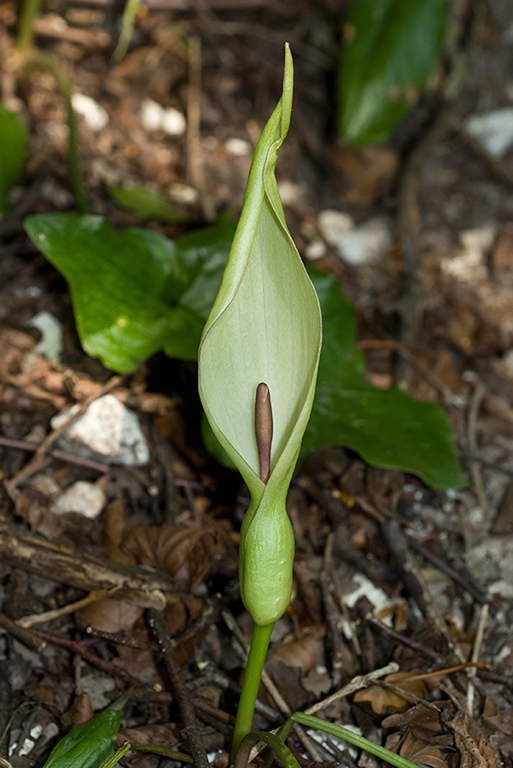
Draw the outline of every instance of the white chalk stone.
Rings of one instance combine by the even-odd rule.
[[[356,266],[371,263],[375,263],[385,256],[392,243],[392,236],[389,223],[385,218],[372,218],[360,226],[342,236],[337,247],[340,256],[346,263]]]
[[[59,360],[63,350],[63,331],[61,323],[50,313],[46,311],[42,311],[34,316],[30,321],[29,326],[38,329],[42,335],[40,340],[35,347],[29,356],[40,355],[52,360]]]
[[[513,144],[513,107],[507,107],[505,108],[497,109],[481,114],[476,114],[469,117],[465,122],[465,126],[467,130],[492,156],[500,158],[504,156]]]
[[[342,236],[354,229],[355,224],[351,216],[342,212],[328,209],[320,212],[318,216],[318,226],[323,237],[329,245],[337,248]]]
[[[171,107],[164,110],[161,123],[162,130],[164,130],[168,135],[175,136],[180,136],[185,133],[187,125],[185,116],[177,109]]]
[[[94,519],[99,515],[105,505],[106,499],[104,492],[98,485],[88,482],[82,481],[78,481],[71,486],[59,496],[52,506],[51,511],[55,514],[60,515],[68,513],[78,513],[89,519]]]
[[[109,119],[106,110],[93,99],[90,97],[80,93],[74,93],[72,96],[72,104],[75,111],[84,117],[86,122],[91,129],[96,132],[102,130],[107,124]]]
[[[91,403],[86,412],[67,430],[59,441],[62,446],[81,455],[96,457],[108,464],[120,464],[128,466],[146,465],[150,458],[148,446],[136,415],[131,411],[112,394],[107,394]],[[60,425],[78,406],[73,408],[53,418],[51,424],[54,428]]]
[[[172,107],[166,108],[151,99],[144,99],[141,104],[140,117],[145,128],[150,131],[161,130],[172,136],[179,136],[184,134],[186,130],[186,118],[180,111]]]
[[[238,157],[246,156],[250,154],[252,149],[250,143],[245,140],[240,138],[234,137],[235,138],[228,139],[225,144],[225,149],[227,154],[233,156],[240,156]]]
[[[335,248],[340,256],[345,262],[354,266],[378,262],[385,254],[392,244],[392,237],[390,223],[386,218],[380,217],[372,218],[357,227],[349,215],[338,211],[326,210],[319,213],[318,224],[321,233],[327,243]]]
[[[141,104],[140,115],[141,120],[145,128],[151,131],[160,129],[161,125],[163,110],[162,106],[153,100],[151,99],[144,99]]]
[[[314,240],[307,245],[305,250],[305,254],[306,258],[310,261],[314,261],[322,257],[326,254],[326,246],[324,242],[320,240]]]

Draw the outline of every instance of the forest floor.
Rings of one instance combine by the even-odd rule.
[[[357,310],[359,342],[367,360],[369,382],[384,389],[399,384],[415,397],[439,403],[448,415],[468,487],[454,492],[433,491],[412,475],[371,467],[341,446],[318,451],[305,462],[293,480],[288,504],[297,542],[293,601],[275,629],[266,669],[281,698],[262,687],[255,728],[274,729],[289,711],[318,707],[318,713],[426,766],[513,767],[513,141],[498,158],[467,131],[467,117],[510,106],[513,99],[513,16],[508,0],[455,4],[465,20],[453,42],[451,65],[386,146],[348,150],[335,140],[335,79],[344,11],[335,0],[206,0],[152,0],[140,11],[130,49],[118,64],[111,61],[123,11],[102,0],[49,0],[33,26],[39,48],[55,53],[77,93],[90,98],[79,107],[79,156],[89,208],[118,227],[141,226],[140,219],[116,205],[106,189],[122,183],[148,186],[172,200],[184,219],[176,224],[146,224],[171,238],[228,210],[237,218],[255,143],[281,92],[284,41],[289,41],[295,58],[295,97],[292,126],[276,171],[289,227],[301,254],[335,275]],[[100,710],[132,685],[119,739],[189,748],[182,738],[183,717],[146,620],[145,610],[162,608],[180,670],[178,684],[192,702],[203,745],[216,765],[226,766],[251,623],[237,593],[237,535],[249,495],[237,475],[219,467],[202,446],[195,366],[155,356],[132,376],[115,376],[80,349],[67,284],[24,234],[23,219],[29,213],[76,212],[70,188],[65,104],[50,74],[36,71],[21,80],[12,63],[19,8],[9,0],[0,5],[0,98],[25,116],[31,136],[26,170],[11,196],[12,211],[0,223],[0,754],[15,768],[41,766],[64,729]],[[144,466],[111,465],[62,451],[52,417],[75,404],[85,406],[110,392],[136,413],[151,454]],[[359,226],[376,219],[389,235],[386,247],[352,260],[339,253],[330,223],[343,211]],[[331,739],[305,746],[293,738],[290,746],[306,764],[314,757],[326,764],[372,766],[378,761]],[[41,355],[33,318],[48,312],[63,329],[63,349],[58,361]],[[55,513],[66,491],[80,481],[100,501],[98,517]],[[122,764],[149,767],[168,764],[157,756],[129,754]],[[168,110],[168,126],[155,125],[156,104]],[[393,685],[403,676],[406,698]]]

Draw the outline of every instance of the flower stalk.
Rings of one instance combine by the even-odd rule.
[[[288,130],[292,111],[293,69],[291,53],[287,44],[282,97],[264,129],[252,161],[241,214],[219,292],[204,329],[199,351],[199,392],[210,427],[242,475],[250,491],[251,501],[243,521],[240,538],[240,583],[243,602],[254,619],[255,626],[235,729],[233,755],[244,736],[250,731],[259,682],[274,623],[286,609],[291,597],[295,536],[284,504],[313,402],[321,344],[321,317],[318,299],[287,228],[275,174],[277,156]]]

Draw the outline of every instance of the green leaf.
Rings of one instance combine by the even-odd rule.
[[[342,52],[338,74],[338,125],[340,134],[351,144],[367,144],[384,142],[417,101],[420,90],[424,88],[438,60],[445,36],[448,18],[448,3],[443,0],[353,0],[346,23],[350,41]]]
[[[85,723],[73,726],[68,735],[61,739],[51,753],[43,768],[99,768],[114,751],[114,746],[121,719],[121,713],[118,709],[110,708],[100,713]]]
[[[199,353],[199,390],[205,412],[214,433],[245,479],[251,494],[251,503],[241,530],[240,561],[241,594],[256,623],[261,626],[269,625],[281,615],[289,602],[292,582],[293,533],[285,508],[285,499],[312,404],[321,342],[321,320],[317,297],[286,226],[274,171],[279,150],[287,133],[291,116],[293,79],[292,58],[287,47],[286,52],[283,95],[264,130],[254,154],[241,214],[221,286],[204,331]],[[260,477],[260,463],[255,432],[255,398],[258,385],[263,382],[269,387],[274,427],[270,457],[270,475],[266,484]]]
[[[27,132],[23,121],[19,115],[8,110],[0,100],[0,214],[5,214],[7,198],[11,188],[15,183],[20,175],[25,162],[27,145]]]
[[[468,485],[454,454],[451,428],[443,410],[435,404],[415,400],[399,389],[383,390],[372,387],[364,378],[365,360],[357,345],[354,311],[333,277],[310,268],[309,272],[318,294],[322,309],[324,336],[315,398],[310,421],[303,442],[303,455],[319,447],[330,445],[342,445],[354,450],[368,463],[383,468],[398,469],[415,474],[435,489],[459,488]]]
[[[109,193],[118,205],[138,215],[142,220],[153,219],[168,223],[172,223],[184,220],[184,218],[169,201],[162,196],[158,191],[152,190],[142,186],[118,186],[109,188]]]
[[[172,241],[153,231],[134,228],[116,231],[106,219],[96,216],[73,216],[65,214],[42,214],[28,217],[25,221],[26,230],[34,243],[68,281],[80,340],[86,352],[93,357],[99,357],[106,367],[119,372],[135,371],[143,361],[162,348],[171,357],[195,360],[203,325],[221,281],[221,269],[225,262],[234,227],[227,218],[222,218],[214,225]]]

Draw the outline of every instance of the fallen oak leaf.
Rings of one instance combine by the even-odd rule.
[[[395,688],[404,689],[405,695],[403,696],[400,691],[388,689],[378,684],[370,686],[356,693],[353,700],[358,703],[368,703],[376,714],[381,715],[402,712],[406,711],[412,704],[411,695],[421,699],[425,697],[425,687],[422,680],[410,677],[412,673],[400,671],[387,676],[383,682],[393,684]]]

